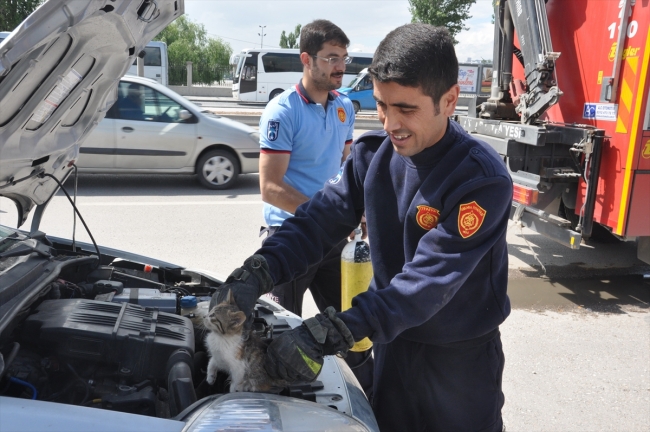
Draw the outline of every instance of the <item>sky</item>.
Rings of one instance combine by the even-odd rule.
[[[340,27],[351,41],[347,52],[373,52],[386,34],[398,26],[411,22],[408,0],[196,0],[185,0],[185,14],[190,20],[204,25],[209,35],[229,43],[235,53],[247,48],[259,48],[262,42],[260,26],[264,26],[263,48],[278,48],[281,31],[292,32],[297,24],[304,25],[315,19],[328,19]],[[492,55],[493,27],[491,23],[492,13],[492,0],[477,0],[470,10],[471,19],[465,21],[465,26],[471,28],[457,35],[458,44],[456,50],[459,61],[491,59]]]

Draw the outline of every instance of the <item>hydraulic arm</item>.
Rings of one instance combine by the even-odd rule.
[[[561,54],[553,51],[548,25],[545,0],[499,0],[495,8],[495,18],[494,71],[491,95],[490,99],[481,106],[480,116],[484,118],[499,119],[515,119],[519,117],[524,124],[531,124],[549,108],[557,102],[562,93],[559,88],[555,76],[555,61]],[[526,82],[513,82],[512,77],[513,53],[524,66]],[[515,29],[520,48],[514,46]]]

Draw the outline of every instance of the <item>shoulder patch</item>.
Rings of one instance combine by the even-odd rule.
[[[343,123],[345,122],[347,117],[346,114],[345,110],[343,107],[339,107],[337,110],[339,120]]]
[[[277,120],[269,120],[268,122],[267,133],[267,137],[270,141],[274,141],[277,140],[279,134],[279,130],[280,122]]]
[[[434,228],[438,225],[438,221],[440,216],[440,211],[432,207],[424,205],[418,205],[417,208],[416,221],[420,227],[428,231]]]
[[[484,220],[487,211],[484,209],[474,201],[466,204],[461,204],[460,206],[458,218],[458,227],[460,235],[464,238],[468,238],[477,232],[480,228]]]

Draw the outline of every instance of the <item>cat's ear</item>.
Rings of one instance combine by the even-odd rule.
[[[246,315],[241,311],[237,311],[239,312],[230,312],[229,314],[230,320],[230,324],[233,328],[237,328],[242,326],[246,320]]]
[[[226,301],[227,303],[232,305],[236,304],[234,297],[234,296],[231,289],[229,289]]]

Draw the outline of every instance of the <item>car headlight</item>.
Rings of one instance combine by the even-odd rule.
[[[260,136],[259,132],[256,131],[256,132],[249,133],[249,135],[253,141],[257,144],[259,144]]]
[[[183,432],[216,431],[271,431],[288,432],[335,431],[368,432],[369,428],[353,418],[334,409],[311,402],[272,394],[256,393],[232,393],[220,397],[207,404],[204,409],[199,409],[187,419],[187,425]]]

